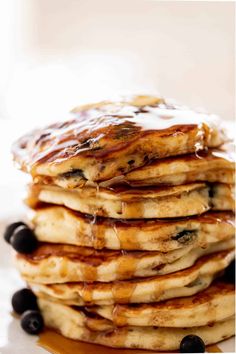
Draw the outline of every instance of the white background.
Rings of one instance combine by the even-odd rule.
[[[28,129],[62,118],[64,114],[75,105],[93,100],[101,99],[117,93],[134,92],[142,93],[159,91],[162,95],[174,98],[193,107],[204,107],[209,111],[221,115],[222,120],[233,120],[235,111],[234,65],[235,61],[234,42],[234,2],[217,2],[129,0],[9,0],[0,2],[0,170],[0,219],[17,218],[25,212],[21,200],[24,190],[25,176],[14,169],[11,161],[10,148],[12,141]],[[8,299],[13,288],[17,286],[17,278],[10,266],[7,246],[0,242],[0,271],[1,282],[0,299],[0,346],[11,340],[10,346],[0,351],[8,354],[24,352],[26,336],[18,331],[18,323],[7,316],[9,305]],[[27,340],[28,353],[33,353],[32,340]],[[17,338],[17,349],[13,344]]]
[[[16,174],[10,159],[10,145],[15,138],[30,128],[60,119],[75,105],[91,100],[102,99],[114,94],[126,92],[153,92],[158,91],[165,96],[175,98],[185,104],[195,107],[203,107],[210,112],[218,114],[225,120],[233,120],[235,112],[234,66],[235,62],[234,41],[234,31],[235,3],[231,2],[124,0],[116,1],[106,0],[9,0],[0,2],[0,154],[0,201],[5,204],[1,209],[5,214],[18,203],[17,194],[23,177]],[[6,185],[10,186],[10,190],[6,190]]]
[[[225,119],[234,119],[234,66],[235,62],[234,33],[235,2],[225,1],[202,1],[100,0],[9,0],[0,2],[0,43],[1,47],[0,66],[0,115],[23,120],[33,121],[37,124],[50,119],[52,120],[78,103],[106,97],[111,94],[129,91],[158,91],[165,96],[172,97],[189,105],[204,107],[209,111],[219,114]]]

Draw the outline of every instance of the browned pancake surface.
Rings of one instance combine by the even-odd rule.
[[[35,131],[19,139],[13,147],[13,156],[23,170],[30,172],[34,175],[45,175],[54,176],[59,174],[80,175],[90,180],[102,180],[116,176],[140,166],[144,165],[151,159],[198,151],[210,146],[219,146],[225,139],[221,130],[213,124],[210,116],[194,112],[183,107],[170,104],[159,98],[154,99],[147,96],[146,100],[139,101],[135,100],[105,103],[83,108],[75,113],[75,118],[61,123],[57,123],[40,130]]]

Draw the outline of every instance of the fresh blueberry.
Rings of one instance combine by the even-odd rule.
[[[186,335],[182,340],[180,344],[180,352],[183,353],[204,353],[205,351],[205,345],[203,341],[199,336],[195,335]]]
[[[225,270],[224,278],[226,281],[227,282],[231,283],[235,283],[235,260],[230,263],[230,264]]]
[[[10,242],[12,246],[17,252],[22,253],[30,253],[34,251],[37,247],[38,242],[32,230],[26,226],[19,226],[15,231],[10,239]]]
[[[24,288],[20,290],[14,293],[14,294],[12,297],[12,305],[13,309],[16,313],[21,314],[26,311],[29,310],[34,310],[38,309],[36,297],[33,292],[30,289]]]
[[[9,225],[7,227],[5,230],[4,234],[4,238],[7,243],[10,243],[10,239],[12,236],[14,232],[18,227],[22,226],[26,226],[26,224],[20,221],[18,222],[16,222]]]
[[[43,330],[44,324],[43,318],[39,311],[33,310],[29,310],[25,312],[24,312],[21,318],[21,326],[23,330],[29,334],[38,334]]]

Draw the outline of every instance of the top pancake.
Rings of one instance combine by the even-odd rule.
[[[196,154],[188,154],[160,159],[156,159],[144,166],[135,169],[129,172],[105,181],[98,182],[99,187],[110,187],[119,184],[127,184],[132,187],[162,185],[178,185],[196,182],[217,182],[230,184],[234,184],[234,177],[235,155],[233,145],[232,143],[228,143],[216,149],[210,149],[207,151],[200,151]],[[67,188],[72,189],[77,187],[90,185],[95,182],[88,181],[83,177],[80,174],[71,174],[61,175],[53,177],[45,176],[38,176],[35,178],[35,182],[40,183],[52,184],[57,185],[63,188]]]
[[[137,186],[160,185],[160,184],[167,185],[178,185],[195,182],[217,182],[233,184],[234,180],[235,155],[234,151],[233,144],[226,144],[217,149],[210,149],[207,151],[201,151],[196,154],[185,155],[174,157],[170,157],[163,159],[157,159],[147,165],[131,171],[124,176],[123,181],[131,186]],[[101,185],[104,185],[104,181]]]
[[[219,122],[215,116],[198,113],[181,106],[177,106],[157,97],[139,96],[115,102],[107,102],[81,107],[73,111],[74,117],[64,122],[57,123],[40,130],[35,131],[19,139],[13,146],[13,154],[21,169],[31,173],[34,177],[39,175],[50,176],[62,175],[68,177],[72,175],[78,175],[90,181],[102,181],[118,176],[145,165],[152,159],[156,159],[199,151],[209,147],[213,148],[221,145],[226,139],[223,131],[219,126]]]

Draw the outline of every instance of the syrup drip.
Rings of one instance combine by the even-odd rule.
[[[222,352],[222,350],[216,345],[209,345],[211,346],[207,346],[207,352],[211,353]]]
[[[114,305],[112,313],[112,319],[115,324],[119,327],[121,327],[127,325],[127,320],[125,315],[125,311],[123,307],[118,304],[117,304],[115,305]]]
[[[97,221],[98,219],[97,212],[98,211],[94,212],[93,217],[90,223],[91,230],[91,234],[92,246],[93,247],[96,249],[102,249],[106,247],[106,240],[103,228],[101,226],[100,228]]]
[[[135,290],[136,286],[136,284],[131,281],[130,281],[126,283],[117,281],[118,282],[114,282],[112,288],[112,295],[114,303],[116,303],[116,302],[121,304],[123,303],[127,303],[131,302],[131,298]]]

